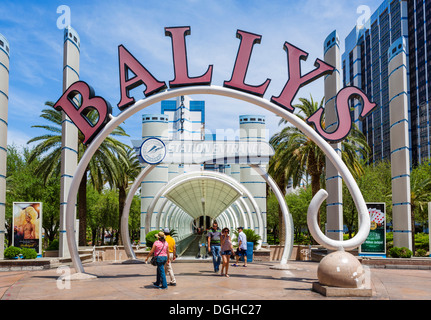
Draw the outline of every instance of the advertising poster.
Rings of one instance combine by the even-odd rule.
[[[14,232],[13,241],[13,246],[21,248],[30,248],[35,249],[38,254],[41,254],[42,228],[42,203],[38,202],[13,202],[13,228]]]
[[[364,243],[360,246],[360,255],[369,255],[386,256],[386,218],[385,203],[366,203],[370,217],[371,222],[369,235]]]

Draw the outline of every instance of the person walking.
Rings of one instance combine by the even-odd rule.
[[[172,264],[175,261],[176,257],[176,244],[175,239],[171,237],[169,228],[164,228],[164,233],[166,237],[166,241],[168,244],[168,251],[170,263],[166,263],[165,266],[165,274],[170,276],[170,281],[169,285],[174,286],[176,286],[176,280],[173,269]]]
[[[208,252],[212,254],[214,270],[214,272],[218,272],[221,261],[220,251],[221,249],[220,244],[220,240],[221,232],[218,226],[217,222],[214,221],[213,224],[212,229],[210,229],[207,235],[208,247]]]
[[[238,248],[236,254],[236,263],[231,266],[237,267],[239,262],[240,257],[244,257],[244,263],[243,267],[247,267],[247,238],[244,232],[243,231],[243,227],[238,227],[237,229],[239,233],[238,234]]]
[[[160,232],[154,236],[159,240],[155,241],[150,251],[145,260],[146,264],[149,257],[153,255],[156,259],[157,272],[156,281],[152,284],[156,287],[160,289],[168,289],[167,284],[165,271],[164,267],[166,263],[170,263],[168,252],[168,244],[166,241],[164,232]]]
[[[222,230],[221,239],[221,248],[222,262],[221,275],[226,275],[224,276],[229,277],[228,272],[229,264],[230,260],[230,256],[235,254],[233,248],[231,239],[229,235],[230,230],[227,227]]]

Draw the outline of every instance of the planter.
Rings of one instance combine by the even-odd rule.
[[[59,257],[59,250],[48,250],[50,251],[45,251],[43,255],[45,257]]]

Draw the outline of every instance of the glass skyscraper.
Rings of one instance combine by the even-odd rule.
[[[400,93],[408,95],[409,107],[409,127],[411,163],[414,165],[430,157],[430,133],[429,126],[430,120],[429,95],[431,84],[428,80],[431,69],[431,65],[427,65],[431,57],[431,0],[385,0],[364,25],[356,25],[345,40],[345,51],[342,57],[343,79],[343,86],[353,85],[361,88],[378,106],[374,112],[361,122],[358,117],[361,110],[359,101],[352,101],[352,115],[355,122],[366,136],[368,142],[372,150],[372,157],[369,162],[374,162],[390,158],[390,139],[389,106],[390,100],[396,98],[390,96],[388,85],[388,51],[391,45],[403,36],[407,44],[408,65],[400,66],[407,69],[408,79],[408,92]]]

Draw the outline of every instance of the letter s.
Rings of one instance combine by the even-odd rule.
[[[350,111],[349,100],[353,98],[362,100],[363,108],[359,118],[362,120],[373,111],[376,106],[375,103],[370,102],[368,98],[363,91],[356,87],[349,86],[351,87],[346,87],[339,91],[336,98],[336,110],[338,117],[338,128],[333,132],[329,133],[322,128],[322,123],[321,121],[324,109],[322,106],[311,116],[307,119],[307,123],[314,125],[316,130],[323,138],[332,142],[338,142],[347,137],[350,132],[352,125],[352,121]]]

